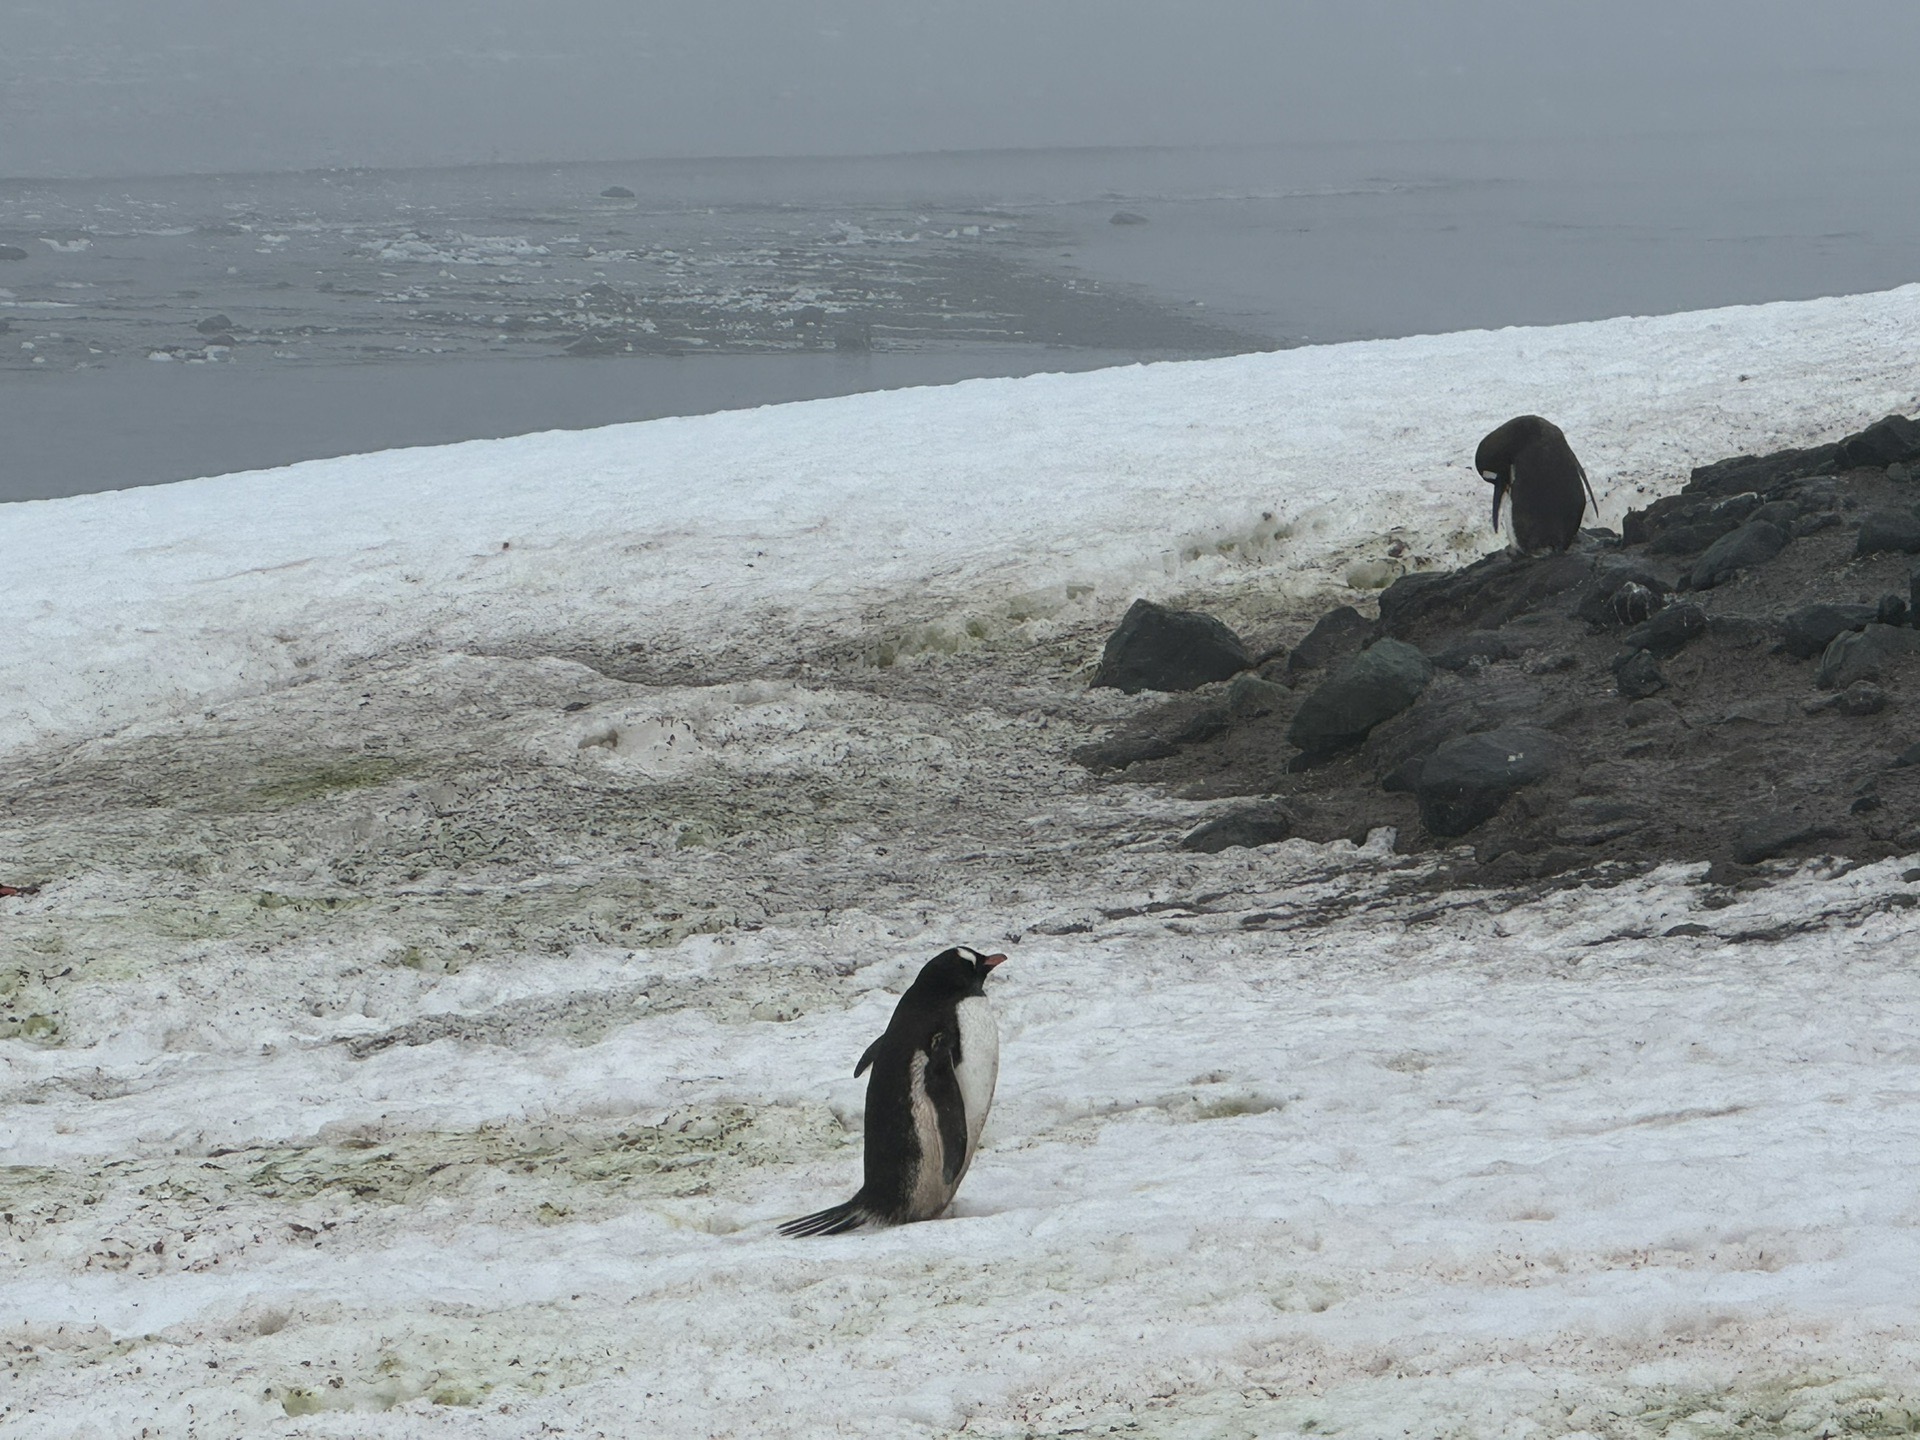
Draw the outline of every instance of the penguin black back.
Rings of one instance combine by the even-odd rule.
[[[984,991],[986,978],[1006,957],[955,946],[928,962],[898,1003],[885,1032],[861,1055],[853,1074],[869,1072],[865,1126],[864,1185],[848,1202],[781,1225],[782,1234],[802,1236],[839,1234],[869,1224],[896,1224],[936,1217],[950,1202],[975,1152],[997,1074],[998,1037]]]
[[[1479,442],[1474,467],[1494,488],[1492,518],[1497,531],[1502,500],[1508,497],[1510,530],[1514,546],[1526,554],[1565,550],[1575,541],[1592,490],[1584,471],[1560,428],[1540,416],[1524,415],[1505,422]]]

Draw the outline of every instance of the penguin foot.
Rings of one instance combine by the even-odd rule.
[[[779,1228],[779,1234],[792,1237],[830,1236],[846,1233],[868,1224],[873,1218],[857,1197],[847,1202],[782,1224]]]

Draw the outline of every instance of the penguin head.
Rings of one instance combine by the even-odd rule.
[[[1542,433],[1548,423],[1538,416],[1524,415],[1509,420],[1485,436],[1480,442],[1475,455],[1475,468],[1486,481],[1498,485],[1505,481],[1510,482],[1510,474],[1514,459],[1518,452]]]
[[[922,968],[911,989],[926,995],[959,998],[984,994],[984,981],[992,970],[1008,958],[1003,954],[983,954],[968,947],[949,948],[937,955]]]

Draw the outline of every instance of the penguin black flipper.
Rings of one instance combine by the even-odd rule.
[[[956,1071],[958,1044],[947,1032],[938,1032],[931,1039],[924,1079],[927,1096],[933,1107],[941,1143],[942,1179],[948,1187],[954,1186],[965,1167],[968,1156],[969,1135],[965,1103]]]
[[[861,1056],[853,1073],[854,1078],[859,1078],[873,1062],[886,1037],[884,1035],[874,1041]]]
[[[1494,488],[1492,503],[1491,528],[1497,533],[1499,528],[1501,507],[1507,488],[1507,477],[1503,474],[1493,482]]]

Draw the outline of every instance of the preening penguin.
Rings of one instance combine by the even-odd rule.
[[[928,961],[897,1005],[886,1030],[862,1055],[854,1071],[856,1077],[870,1069],[865,1120],[864,1186],[847,1202],[781,1225],[781,1233],[792,1236],[835,1235],[870,1224],[891,1225],[935,1218],[948,1207],[974,1156],[995,1087],[998,1059],[997,1027],[983,988],[988,974],[1007,957],[956,946]]]
[[[1565,551],[1576,540],[1587,504],[1593,493],[1583,468],[1559,427],[1538,416],[1524,415],[1510,420],[1487,435],[1476,448],[1475,466],[1483,478],[1494,485],[1492,520],[1497,532],[1502,499],[1510,495],[1509,513],[1511,540],[1521,552]]]

